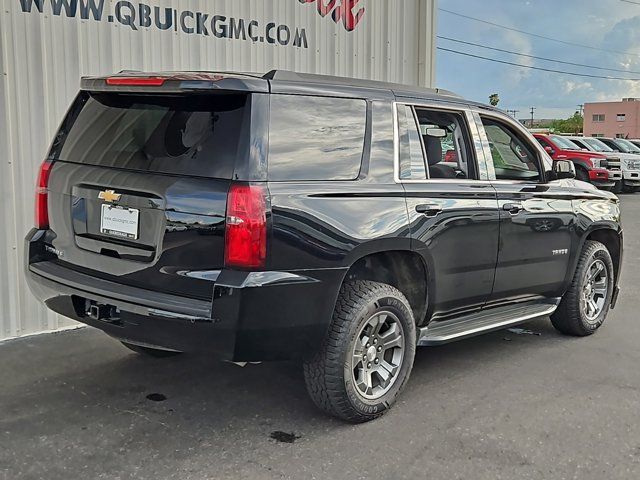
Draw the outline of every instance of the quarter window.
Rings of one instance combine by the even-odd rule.
[[[271,95],[271,115],[269,133],[269,145],[268,172],[270,181],[339,180],[353,180],[358,177],[362,161],[367,113],[366,100],[288,95]]]
[[[529,144],[527,140],[512,128],[501,122],[490,118],[483,117],[482,121],[488,138],[492,159],[497,180],[509,180],[538,181],[541,177],[538,165],[538,161],[535,149]]]

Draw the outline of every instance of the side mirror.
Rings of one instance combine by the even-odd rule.
[[[553,162],[553,171],[555,179],[576,179],[576,171],[573,162],[566,160],[558,160]]]
[[[550,146],[544,146],[544,150],[550,155],[554,155],[555,154],[555,150]]]

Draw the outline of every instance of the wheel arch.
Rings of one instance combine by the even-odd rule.
[[[614,271],[616,283],[617,284],[619,277],[622,258],[622,236],[620,232],[608,227],[602,226],[603,227],[591,229],[584,238],[582,242],[581,248],[583,248],[586,241],[591,240],[597,241],[605,245],[611,256],[614,267]]]
[[[611,255],[614,266],[615,283],[617,284],[620,274],[623,248],[622,241],[622,233],[620,229],[613,228],[610,224],[595,224],[581,236],[580,242],[572,263],[570,271],[567,280],[568,284],[575,274],[577,268],[580,255],[584,247],[585,243],[589,240],[597,241],[605,245]]]
[[[391,285],[403,293],[409,302],[417,325],[423,325],[427,313],[428,303],[428,277],[429,271],[423,258],[412,250],[393,249],[369,253],[358,258],[351,264],[342,282],[356,280],[369,280]]]

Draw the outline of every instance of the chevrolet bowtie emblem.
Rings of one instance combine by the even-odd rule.
[[[121,196],[121,194],[117,194],[114,190],[104,190],[106,191],[101,191],[98,196],[99,199],[112,203],[120,200]]]

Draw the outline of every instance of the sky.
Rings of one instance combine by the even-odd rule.
[[[438,38],[437,46],[472,54],[537,67],[600,76],[611,76],[629,78],[638,80],[610,80],[566,75],[495,63],[438,50],[436,64],[436,86],[451,90],[467,98],[487,103],[490,94],[498,93],[500,97],[499,108],[519,110],[518,118],[529,118],[529,108],[535,106],[535,118],[566,118],[578,110],[578,104],[596,101],[615,101],[625,97],[640,97],[640,0],[438,0],[438,35],[524,54],[617,70],[622,72],[600,70],[551,62],[519,56],[458,43]],[[519,30],[584,46],[568,45],[497,27],[444,12],[444,9]]]

